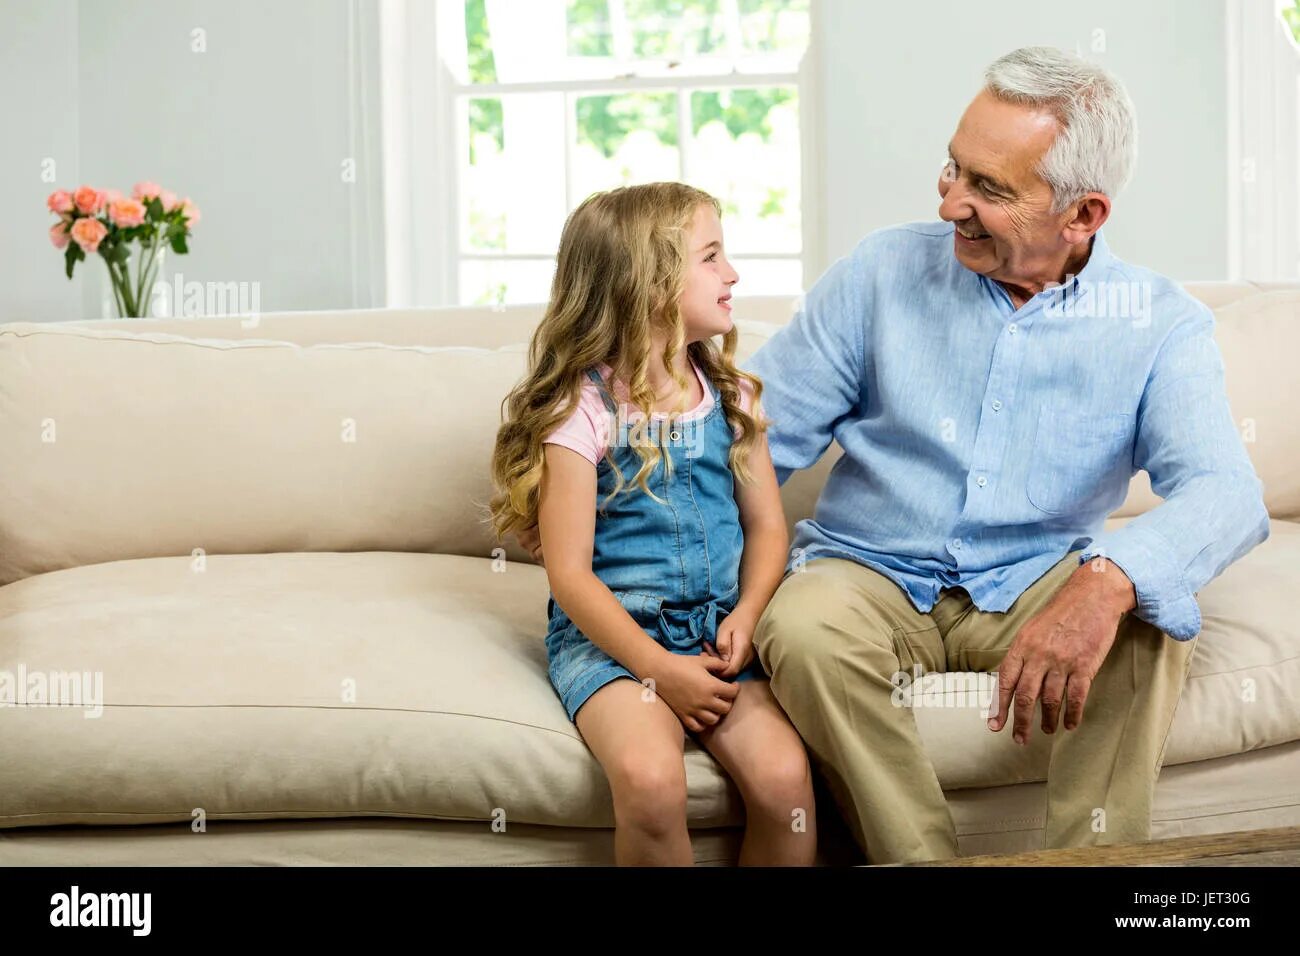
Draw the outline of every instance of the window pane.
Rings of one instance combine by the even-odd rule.
[[[677,97],[674,93],[587,96],[575,98],[576,136],[571,173],[571,191],[574,205],[594,192],[628,184],[679,179],[681,174],[678,142]]]
[[[640,76],[706,75],[732,72],[776,72],[793,70],[809,39],[809,0],[625,0],[612,6],[608,0],[463,0],[467,63],[453,72],[470,83],[506,83],[622,76],[631,71]]]
[[[740,277],[735,289],[736,303],[736,317],[745,318],[745,312],[742,300],[746,297],[765,295],[799,295],[803,289],[802,265],[799,259],[757,259],[731,258],[731,262]]]
[[[631,33],[632,57],[656,59],[688,57],[726,52],[726,26],[721,13],[719,0],[623,0]]]
[[[553,257],[548,259],[528,260],[462,260],[459,271],[459,305],[486,305],[532,303],[543,303],[548,301],[555,263]]]
[[[801,173],[798,101],[794,86],[694,92],[691,96],[692,139],[688,175],[691,183],[715,195],[723,203],[724,242],[729,252],[801,252]]]
[[[570,56],[593,56],[608,57],[614,54],[613,38],[607,0],[567,0],[567,51]]]
[[[743,47],[747,53],[783,52],[801,54],[807,44],[810,31],[808,0],[738,0],[740,25]]]
[[[462,157],[460,200],[460,246],[463,251],[554,254],[567,210],[565,191],[548,185],[565,183],[564,151],[565,119],[565,96],[557,92],[464,99],[462,121],[467,132],[468,150]]]

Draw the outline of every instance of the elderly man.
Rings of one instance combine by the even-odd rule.
[[[1045,844],[1050,848],[1148,839],[1154,783],[1201,622],[1195,592],[1269,534],[1261,490],[1229,412],[1210,311],[1171,281],[1116,259],[1099,233],[1135,161],[1137,124],[1121,83],[1098,66],[1053,48],[1025,48],[996,60],[952,136],[938,185],[941,221],[872,232],[820,279],[793,320],[752,357],[747,367],[766,381],[762,400],[774,423],[770,445],[779,480],[818,461],[833,436],[843,448],[811,519],[799,523],[786,576],[755,630],[755,645],[776,696],[799,730],[871,862],[944,859],[957,853],[955,827],[909,708],[896,706],[899,673],[998,670],[998,702],[987,727],[999,732],[1012,716],[1016,743],[1027,743],[1037,702],[1044,734],[1055,734],[1048,772]],[[1113,532],[1101,531],[1140,467],[1164,503]]]
[[[1118,80],[1091,63],[1053,48],[1017,49],[994,62],[952,136],[938,184],[941,222],[906,225],[873,232],[815,283],[798,314],[746,363],[763,380],[772,458],[780,481],[818,461],[834,438],[844,450],[825,484],[813,518],[799,523],[785,577],[755,629],[754,643],[776,697],[797,728],[870,862],[936,860],[957,854],[955,827],[911,713],[894,691],[919,672],[998,671],[998,693],[988,730],[998,732],[1012,719],[1015,742],[1027,743],[1036,709],[1043,733],[1054,736],[1048,771],[1045,845],[1055,847],[1140,841],[1148,837],[1154,784],[1201,622],[1195,592],[1269,534],[1261,488],[1230,415],[1210,311],[1168,279],[1116,259],[1099,233],[1136,159],[1136,127],[1133,106]],[[1140,467],[1164,503],[1111,533],[1101,530]],[[535,532],[520,541],[538,553]]]

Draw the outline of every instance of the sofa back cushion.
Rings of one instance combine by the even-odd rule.
[[[0,327],[0,447],[7,455],[0,484],[0,585],[38,573],[122,559],[180,555],[317,551],[399,551],[492,557],[497,546],[512,560],[532,560],[510,537],[497,543],[486,520],[490,491],[489,464],[504,398],[525,372],[526,352],[520,343],[498,349],[357,343],[304,345],[272,340],[224,340],[61,324],[12,323]],[[789,522],[811,514],[824,474],[810,474],[786,491]],[[770,327],[761,324],[741,332],[739,350],[746,356],[766,340]]]
[[[129,558],[190,554],[379,550],[491,555],[492,541],[480,513],[488,498],[488,462],[497,428],[499,402],[520,376],[524,357],[519,349],[402,347],[374,344],[300,346],[277,341],[231,341],[30,324],[0,326],[0,446],[9,457],[0,486],[0,585],[46,571]]]

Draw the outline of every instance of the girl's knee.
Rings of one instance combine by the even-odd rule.
[[[681,756],[659,759],[649,758],[642,754],[632,754],[616,768],[612,768],[609,775],[615,805],[616,821],[620,826],[631,826],[650,832],[664,832],[683,824],[686,818],[687,792],[684,766]]]
[[[806,818],[812,816],[814,795],[811,769],[805,751],[800,747],[771,753],[765,756],[760,766],[756,767],[749,793],[745,795],[747,807],[760,809],[767,816],[792,819],[799,813]]]

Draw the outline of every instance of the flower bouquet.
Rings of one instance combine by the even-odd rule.
[[[70,280],[76,263],[97,252],[103,258],[108,269],[119,317],[141,317],[145,315],[148,298],[163,253],[168,246],[176,254],[187,254],[190,230],[199,220],[199,211],[188,198],[179,201],[175,194],[151,182],[136,183],[131,197],[125,197],[117,190],[100,190],[84,185],[72,193],[58,189],[48,197],[47,206],[61,218],[49,230],[50,240],[56,248],[65,250],[65,273]],[[140,246],[133,279],[130,266],[132,242]]]

